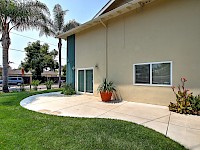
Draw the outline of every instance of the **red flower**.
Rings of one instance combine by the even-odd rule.
[[[181,78],[182,83],[183,82],[186,82],[187,80],[187,79],[183,77],[184,78]]]
[[[173,86],[171,87],[173,91],[175,90],[175,86]]]

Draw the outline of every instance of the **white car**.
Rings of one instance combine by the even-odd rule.
[[[8,77],[8,84],[11,85],[20,85],[24,83],[24,81],[22,77]],[[0,84],[4,83],[3,82],[3,80],[0,80]]]

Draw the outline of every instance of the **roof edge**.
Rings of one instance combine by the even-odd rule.
[[[145,7],[143,6],[157,0],[133,0],[129,2],[108,12],[100,16],[81,25],[68,31],[57,36],[57,38],[61,38],[66,40],[68,36],[75,34],[99,24],[102,24],[102,22],[109,20],[115,17],[119,16],[128,12],[136,9],[140,7]]]
[[[110,6],[116,1],[114,0],[110,0],[100,11],[92,18],[94,19],[98,17]]]

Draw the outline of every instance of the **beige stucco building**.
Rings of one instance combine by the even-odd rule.
[[[171,86],[180,84],[181,77],[185,77],[188,81],[186,84],[187,88],[194,92],[194,94],[200,94],[200,5],[200,0],[111,0],[92,20],[59,36],[64,39],[68,40],[68,47],[67,52],[68,56],[67,65],[67,82],[73,84],[78,92],[85,93],[92,93],[97,96],[97,87],[105,77],[113,81],[117,87],[118,94],[123,100],[162,105],[168,105],[170,101],[175,101],[175,96],[172,91]]]

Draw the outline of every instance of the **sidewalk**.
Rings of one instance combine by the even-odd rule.
[[[7,88],[9,88],[9,91],[20,91],[20,86],[15,85],[11,85]],[[39,85],[38,88],[38,90],[46,90],[46,85]],[[30,91],[30,85],[27,85],[23,87],[27,90],[25,91]],[[53,89],[58,88],[58,84],[53,84],[52,87]],[[2,91],[2,84],[0,84],[0,91]],[[33,90],[33,86],[31,86],[32,88]]]
[[[32,96],[21,101],[20,105],[25,108],[35,111],[43,113],[61,116],[81,117],[94,118],[107,118],[124,120],[140,124],[147,127],[155,130],[161,133],[182,144],[187,148],[194,150],[200,150],[200,116],[184,115],[171,112],[167,109],[169,107],[146,104],[130,102],[125,101],[121,102],[114,102],[106,103],[101,101],[99,97],[90,96],[86,95],[80,95],[70,96],[70,97],[62,95],[58,92],[54,93],[51,93]]]

